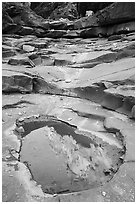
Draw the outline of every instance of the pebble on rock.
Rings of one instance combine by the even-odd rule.
[[[103,191],[102,194],[104,196],[106,196],[106,192]]]
[[[12,116],[12,114],[10,113],[6,114],[9,116]]]
[[[71,79],[66,79],[65,81],[66,83],[70,83],[71,81]]]
[[[20,112],[17,114],[20,115],[20,116],[24,114]]]
[[[24,120],[24,118],[19,118],[18,120],[19,122],[23,122]]]
[[[30,52],[34,51],[35,47],[28,45],[23,45],[23,50],[27,52]]]
[[[68,121],[71,121],[72,119],[73,118],[68,118]]]
[[[20,127],[16,127],[16,131],[19,133],[24,133],[25,130],[24,129],[21,125]]]

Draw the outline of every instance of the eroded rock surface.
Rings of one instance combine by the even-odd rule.
[[[75,30],[71,29],[67,32],[67,26],[72,27],[72,22],[61,21],[51,22],[49,26],[54,30],[46,30],[47,28],[34,26],[40,36],[30,32],[32,27],[28,24],[29,28],[23,25],[20,29],[24,29],[25,34],[22,36],[12,20],[10,16],[6,16],[9,23],[12,24],[11,28],[18,31],[11,34],[7,34],[3,35],[2,50],[2,86],[3,95],[2,102],[2,135],[3,149],[2,153],[3,175],[3,202],[105,202],[135,202],[135,196],[135,81],[135,44],[134,21],[126,22],[121,21],[121,24],[113,25],[107,31],[111,37],[107,38],[99,37],[96,38],[79,38],[86,29],[89,37],[94,29],[98,32],[96,36],[100,33],[98,25],[91,28],[86,28],[89,22],[85,21],[86,17],[81,21],[78,20],[74,22],[75,28],[85,29],[85,30]],[[9,12],[15,7],[9,8]],[[17,22],[18,18],[13,18]],[[94,23],[97,23],[94,17]],[[121,28],[124,30],[121,34]],[[131,29],[129,32],[128,25]]]

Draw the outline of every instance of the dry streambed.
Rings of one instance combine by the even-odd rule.
[[[133,34],[126,36],[126,40],[107,41],[106,39],[80,39],[70,40],[38,39],[31,36],[21,38],[5,36],[3,40],[3,139],[3,200],[6,201],[119,201],[134,201],[134,174],[129,167],[134,164],[134,119],[135,115],[134,76],[134,41]]]

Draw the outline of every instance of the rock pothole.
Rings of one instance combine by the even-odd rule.
[[[26,165],[30,172],[33,180],[35,180],[41,187],[44,193],[55,194],[67,193],[76,192],[93,188],[95,188],[108,182],[112,179],[114,175],[118,170],[123,161],[125,153],[125,148],[124,144],[123,137],[119,135],[121,139],[118,139],[118,132],[115,134],[113,134],[114,139],[120,144],[118,145],[115,143],[111,145],[97,136],[96,134],[92,134],[88,132],[83,131],[79,131],[76,126],[73,126],[66,122],[57,119],[56,117],[44,116],[34,116],[17,120],[16,123],[15,133],[20,141],[21,145],[18,160]]]

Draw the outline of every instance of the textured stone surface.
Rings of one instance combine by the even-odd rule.
[[[3,80],[2,87],[2,91],[6,93],[7,91],[7,93],[12,92],[10,93],[15,92],[32,92],[33,88],[32,78],[24,74],[8,71],[3,71],[2,82]]]
[[[7,25],[3,26],[3,33],[7,33],[10,28],[10,24],[13,28],[13,26],[18,29],[17,30],[16,32],[20,30],[21,27],[18,27],[25,24],[25,26],[36,27],[41,27],[45,29],[48,29],[48,25],[49,25],[43,18],[39,16],[31,10],[28,4],[26,2],[26,4],[19,2],[18,3],[12,2],[3,2],[2,7],[3,5],[3,10],[2,8],[3,14],[3,21]],[[26,29],[24,28],[25,29],[21,28],[23,29],[22,32],[26,32]],[[9,25],[6,23],[10,23]],[[28,28],[27,31],[28,33]],[[30,33],[30,28],[29,31]]]
[[[8,56],[3,58],[2,71],[3,94],[2,99],[2,133],[3,151],[2,155],[3,163],[3,201],[8,202],[43,202],[57,202],[61,201],[68,202],[87,202],[117,202],[130,202],[135,200],[135,192],[134,185],[135,179],[134,175],[135,169],[134,165],[135,157],[135,123],[134,119],[135,109],[135,98],[134,94],[135,84],[135,56],[134,33],[128,34],[123,35],[121,39],[111,39],[111,42],[104,38],[94,38],[84,39],[80,38],[70,39],[37,38],[36,36],[32,35],[22,37],[18,35],[3,35],[3,52],[11,51],[15,51],[15,56]],[[92,134],[99,140],[103,140],[103,144],[107,143],[113,147],[119,147],[124,146],[124,150],[125,154],[120,158],[121,165],[116,173],[110,181],[99,187],[89,189],[84,191],[72,193],[65,193],[51,196],[43,193],[41,187],[33,179],[28,167],[19,161],[20,141],[13,132],[17,120],[19,119],[20,123],[32,117],[34,120],[38,120],[41,114],[43,117],[48,115],[56,118],[76,128],[76,133],[85,132],[89,135]],[[20,60],[26,58],[32,61],[34,66],[19,64]],[[18,63],[17,65],[11,65],[7,62],[15,58]],[[17,127],[18,132],[24,132],[23,128]],[[76,167],[72,170],[78,170]]]
[[[66,18],[70,20],[72,20],[76,18],[78,16],[76,8],[76,3],[64,2],[40,2],[34,9],[35,12],[39,15],[46,19],[49,18],[54,20],[55,19]],[[32,2],[32,7],[33,5],[34,4],[36,4]]]
[[[114,25],[106,28],[106,35],[109,36],[116,34],[120,34],[124,33],[122,34],[133,32],[135,31],[135,22],[134,21],[130,21],[130,22],[119,24]]]
[[[128,33],[135,31],[135,6],[134,2],[126,2],[104,3],[100,2],[96,3],[90,2],[75,3],[65,2],[48,2],[46,3],[42,2],[34,6],[33,10],[35,11],[31,10],[29,3],[25,3],[5,2],[3,5],[3,33],[8,34],[30,35],[34,34],[39,37],[58,38],[64,37],[67,38],[72,38],[81,37],[86,38],[95,37],[110,36],[115,34]],[[79,11],[79,5],[83,11],[80,12],[84,12],[91,7],[94,11],[98,11],[97,13],[89,16],[81,18],[77,20],[75,19],[78,15],[76,8],[76,4]],[[66,33],[70,30],[76,30],[76,32],[70,33]],[[79,35],[79,29],[84,29]],[[45,20],[41,17],[50,18]],[[49,20],[51,17],[54,21]]]
[[[133,2],[115,2],[115,3],[104,9],[98,12],[96,15],[99,20],[99,24],[102,26],[111,24],[115,24],[125,22],[131,21],[135,19],[135,3]]]
[[[95,13],[100,10],[110,5],[112,3],[110,2],[78,2],[77,5],[78,9],[77,7],[79,15],[84,16],[85,16],[86,12],[87,11],[91,10],[92,11]]]
[[[76,11],[76,3],[60,2],[32,2],[31,7],[29,2],[3,2],[3,18],[2,27],[4,35],[2,37],[2,89],[3,93],[2,100],[2,140],[3,202],[10,202],[119,202],[135,202],[135,31],[134,2],[116,2],[112,4],[107,8],[101,10],[106,3],[98,2],[84,2],[81,4],[92,4],[93,11],[98,13],[75,20],[78,15]],[[31,132],[31,122],[34,122],[34,130],[39,126],[39,120],[45,125],[44,117],[48,117],[55,118],[62,123],[67,124],[75,129],[75,133],[90,136],[90,139],[94,137],[95,141],[101,141],[100,146],[90,148],[91,152],[84,150],[78,154],[78,145],[66,136],[65,140],[60,136],[60,144],[51,127],[50,141],[54,148],[57,147],[58,151],[67,151],[68,158],[66,160],[70,169],[81,177],[90,162],[92,170],[91,180],[95,179],[93,171],[98,167],[97,160],[102,164],[104,180],[113,171],[112,179],[100,186],[93,187],[89,189],[76,192],[50,195],[42,191],[42,186],[38,185],[28,165],[20,160],[20,153],[25,137],[21,138],[26,131],[25,127],[29,127]],[[38,129],[35,134],[36,140],[42,142]],[[109,153],[106,160],[105,147],[109,147]],[[113,168],[106,172],[105,166]],[[43,19],[44,15],[50,17],[50,19]],[[41,15],[39,17],[31,8]],[[17,138],[15,132],[21,133]],[[48,4],[49,13],[45,9]],[[19,126],[26,122],[27,126]],[[96,159],[89,156],[97,155]],[[34,153],[37,146],[34,143]],[[119,154],[113,153],[117,149]],[[73,157],[71,150],[75,152]],[[33,155],[37,160],[37,154]],[[112,166],[111,156],[113,159],[113,166]],[[84,138],[80,135],[78,139]],[[44,151],[48,150],[44,146]],[[86,159],[81,155],[86,155]],[[83,189],[88,189],[86,185]],[[50,131],[47,127],[46,132]],[[30,149],[33,148],[29,143]],[[81,12],[85,12],[86,8]],[[62,131],[61,127],[58,131]],[[102,179],[99,175],[98,179]]]
[[[74,28],[75,30],[84,28],[89,27],[93,27],[91,26],[95,27],[93,26],[98,26],[98,18],[97,20],[96,16],[90,16],[88,17],[84,17],[79,19],[75,21],[74,22]]]
[[[63,34],[64,36],[67,32],[64,30],[50,30],[46,35],[45,33],[44,37],[55,38],[59,38],[63,37]]]

